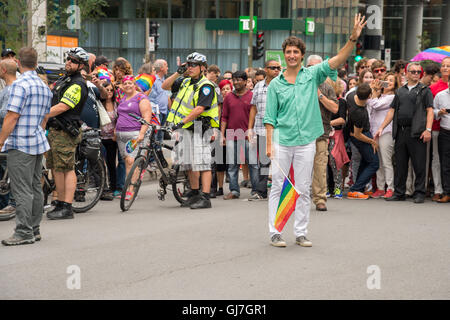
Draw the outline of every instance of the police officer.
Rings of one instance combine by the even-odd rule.
[[[48,138],[51,149],[47,155],[47,168],[53,169],[54,177],[58,199],[56,202],[55,209],[47,213],[47,217],[52,220],[61,219],[73,219],[72,204],[76,188],[77,180],[74,168],[75,162],[75,153],[77,145],[81,142],[80,117],[82,110],[88,96],[88,91],[86,83],[80,72],[87,63],[88,65],[89,55],[83,48],[75,47],[68,51],[65,67],[66,75],[59,79],[54,86],[52,106],[48,117],[48,123],[49,131]]]
[[[194,52],[187,57],[187,61],[178,68],[177,72],[165,80],[162,86],[163,90],[170,90],[172,85],[178,77],[187,71],[187,76],[182,83],[168,115],[167,122],[172,125],[175,130],[182,128],[181,133],[180,142],[177,146],[176,151],[176,155],[180,163],[184,165],[187,170],[192,191],[190,190],[188,204],[191,209],[206,208],[211,208],[210,195],[211,181],[212,177],[211,170],[211,132],[209,128],[219,128],[217,96],[214,89],[214,84],[203,75],[207,68],[207,61],[204,55]],[[199,179],[201,175],[202,191],[199,190]]]

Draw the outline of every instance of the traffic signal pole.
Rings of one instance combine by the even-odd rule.
[[[252,68],[253,54],[253,17],[254,5],[254,1],[252,0],[250,0],[250,10],[249,14],[250,18],[249,24],[248,43],[248,68]]]

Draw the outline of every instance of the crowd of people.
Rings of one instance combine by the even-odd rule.
[[[240,199],[242,188],[251,188],[250,201],[269,200],[269,227],[272,246],[285,246],[280,231],[275,229],[274,223],[283,182],[293,165],[296,190],[301,194],[297,203],[294,230],[299,245],[312,246],[306,235],[311,200],[317,211],[327,211],[327,198],[342,199],[347,188],[347,199],[383,198],[389,201],[403,201],[410,195],[416,203],[423,203],[427,195],[432,194],[432,201],[450,203],[450,94],[448,89],[450,68],[450,58],[444,59],[440,66],[432,62],[423,67],[417,62],[397,61],[390,72],[383,60],[364,58],[355,65],[355,74],[348,74],[344,65],[364,24],[355,18],[355,27],[347,45],[334,57],[324,61],[319,55],[311,55],[304,61],[306,47],[300,39],[290,36],[282,45],[288,68],[283,70],[278,60],[267,60],[261,69],[250,68],[240,71],[221,71],[217,65],[208,65],[206,56],[196,52],[190,54],[172,75],[168,76],[168,63],[162,59],[146,63],[135,74],[130,63],[122,56],[113,61],[104,56],[97,57],[79,47],[68,50],[65,66],[66,75],[54,83],[49,83],[44,74],[37,73],[37,52],[32,48],[22,48],[17,55],[10,49],[3,51],[0,66],[0,146],[3,152],[8,152],[8,161],[2,159],[0,170],[8,168],[11,178],[11,194],[0,197],[0,220],[9,220],[16,215],[16,230],[11,238],[1,241],[5,246],[32,243],[41,239],[39,227],[43,212],[42,194],[40,181],[43,156],[55,180],[56,188],[52,210],[47,212],[47,219],[73,219],[72,201],[76,201],[75,149],[80,142],[83,128],[101,129],[102,151],[108,174],[107,185],[101,199],[105,201],[120,197],[125,179],[136,157],[138,146],[146,143],[148,126],[138,122],[128,114],[133,112],[147,121],[167,125],[177,133],[178,149],[173,160],[181,163],[188,172],[190,186],[184,206],[194,209],[211,208],[211,198],[221,197],[225,200]],[[157,140],[163,140],[164,134],[159,130]],[[223,187],[229,182],[228,193]]]

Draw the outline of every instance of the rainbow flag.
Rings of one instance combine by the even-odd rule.
[[[274,225],[276,229],[280,232],[282,231],[286,223],[295,209],[297,200],[300,195],[298,194],[289,180],[290,179],[294,185],[295,184],[294,177],[294,170],[292,164],[291,166],[289,176],[290,176],[288,180],[287,176],[284,181],[281,193],[276,215]]]
[[[94,72],[97,73],[99,79],[102,80],[107,80],[109,82],[111,81],[111,77],[107,69],[103,67],[97,67]]]
[[[145,92],[152,88],[153,85],[156,79],[157,78],[153,75],[145,74],[140,74],[135,78],[135,82],[138,87],[143,91],[141,92]]]

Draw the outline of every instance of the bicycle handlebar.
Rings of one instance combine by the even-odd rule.
[[[139,116],[133,113],[128,113],[129,117],[130,116],[139,122],[144,125],[149,125],[147,126],[153,127],[158,130],[161,130],[169,132],[169,133],[172,132],[171,128],[167,126],[161,126],[149,123],[146,120]]]

